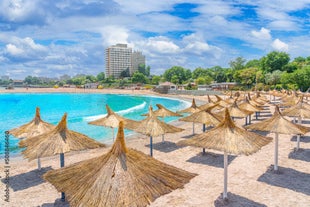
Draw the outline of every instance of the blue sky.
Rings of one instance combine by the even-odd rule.
[[[36,76],[57,77],[66,74],[73,76],[81,73],[94,75],[105,71],[104,51],[106,47],[118,43],[126,43],[135,50],[141,51],[146,57],[147,64],[151,67],[151,74],[161,74],[170,67],[177,65],[193,70],[198,67],[206,68],[216,66],[228,67],[230,61],[240,56],[248,60],[259,58],[274,50],[290,53],[291,60],[299,56],[310,57],[310,0],[298,0],[294,1],[282,0],[196,0],[189,1],[175,0],[162,0],[158,1],[150,0],[73,0],[0,0],[0,76],[7,75],[15,79],[22,79],[28,75]]]

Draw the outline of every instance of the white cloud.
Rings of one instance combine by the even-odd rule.
[[[10,55],[14,56],[18,56],[23,54],[24,52],[24,50],[16,47],[15,45],[11,44],[7,44],[6,46],[6,50]]]
[[[148,50],[152,51],[156,53],[167,54],[171,53],[172,54],[180,52],[180,50],[179,46],[178,46],[169,39],[165,37],[161,36],[157,37],[152,37],[147,40],[144,44],[146,50]]]
[[[289,48],[288,49],[288,44],[285,43],[278,39],[275,39],[272,43],[272,45],[271,46],[276,50],[287,52]]]
[[[116,26],[114,26],[110,25],[112,26],[107,26],[102,28],[101,32],[104,43],[106,46],[114,45],[117,43],[128,43],[128,40],[129,34],[127,29],[123,27],[115,25]]]
[[[252,30],[251,33],[255,38],[263,40],[269,40],[271,39],[270,30],[266,29],[267,28],[262,27],[260,31],[256,31]]]

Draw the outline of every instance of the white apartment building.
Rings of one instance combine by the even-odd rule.
[[[131,76],[135,71],[139,70],[138,69],[139,64],[145,64],[145,56],[143,56],[141,52],[136,51],[132,52],[132,48],[127,47],[127,44],[117,44],[111,46],[106,49],[105,58],[106,64],[106,68],[105,73],[106,77],[113,76],[116,78],[119,78],[122,71],[126,70],[128,68]]]

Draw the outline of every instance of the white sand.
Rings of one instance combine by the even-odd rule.
[[[220,197],[223,190],[223,157],[221,152],[207,150],[207,155],[201,156],[201,148],[188,147],[178,148],[174,143],[192,134],[192,124],[183,122],[175,121],[174,125],[185,129],[185,131],[175,134],[169,134],[165,136],[166,143],[161,143],[161,137],[154,138],[154,158],[169,164],[197,174],[183,189],[178,189],[155,200],[150,206],[154,207],[179,206],[189,207],[200,206],[285,206],[299,207],[301,206],[310,207],[310,138],[309,133],[301,139],[301,151],[294,154],[293,150],[296,145],[296,140],[290,135],[279,135],[279,167],[281,174],[275,174],[267,171],[273,163],[274,151],[274,142],[271,143],[255,154],[248,156],[232,156],[228,169],[228,191],[229,203],[223,203]],[[68,206],[68,204],[63,204],[59,201],[60,193],[50,184],[41,179],[42,172],[37,171],[37,165],[36,161],[29,162],[20,157],[10,159],[10,203],[4,202],[4,160],[0,160],[0,175],[3,179],[0,183],[0,206],[10,206],[14,207],[29,206]],[[108,151],[109,148],[69,153],[65,155],[65,165],[67,166],[73,163],[100,155]],[[127,146],[149,154],[149,148],[145,146],[149,144],[149,138],[142,135],[135,135],[127,138]],[[52,168],[59,169],[59,156],[55,156],[41,159],[43,171]],[[49,91],[64,92],[84,92],[83,89],[28,89],[16,89],[8,92],[45,92]],[[115,90],[87,90],[86,92],[150,94],[154,92],[147,91]],[[201,133],[201,124],[196,124],[195,133]],[[243,125],[245,120],[237,120],[238,124]],[[201,100],[206,100],[206,97],[195,97]],[[190,96],[181,96],[185,98],[193,98]],[[310,126],[308,119],[306,126]],[[267,135],[273,137],[273,133]],[[267,112],[261,115],[268,115]]]

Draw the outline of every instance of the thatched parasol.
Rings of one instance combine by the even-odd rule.
[[[228,107],[232,104],[226,102],[220,97],[217,95],[214,96],[217,98],[217,99],[215,103],[222,107]]]
[[[192,113],[190,114],[197,112],[201,110],[196,104],[194,97],[192,100],[192,105],[189,107],[178,112],[183,113]],[[194,122],[193,121],[193,134],[195,134],[194,126],[195,127]]]
[[[43,178],[55,186],[57,190],[66,192],[70,206],[94,206],[98,207],[107,206],[119,207],[130,206],[135,206],[139,207],[146,206],[162,195],[169,193],[177,188],[181,188],[193,178],[197,174],[190,173],[159,161],[134,149],[126,148],[123,129],[123,123],[120,121],[117,137],[114,144],[108,153],[94,158],[77,163],[65,168],[50,171],[43,175]]]
[[[182,110],[181,110],[177,112],[184,113],[194,113],[200,111],[199,107],[197,106],[194,98],[193,97],[191,106]]]
[[[253,130],[265,131],[268,132],[275,133],[275,151],[274,166],[274,170],[277,171],[278,169],[278,134],[304,134],[310,131],[310,128],[301,125],[295,124],[284,118],[279,110],[279,108],[276,104],[275,109],[275,111],[272,117],[270,117],[270,118],[254,124],[246,126],[245,128]]]
[[[183,116],[166,108],[162,105],[161,104],[157,104],[155,105],[159,108],[158,109],[154,111],[154,115],[158,117],[162,117],[165,118],[163,117],[176,116],[178,117]]]
[[[67,128],[67,114],[65,113],[61,120],[55,128],[50,131],[34,137],[29,138],[20,142],[21,147],[27,146],[26,150],[21,153],[30,161],[39,157],[46,157],[55,155],[60,153],[60,167],[64,167],[64,153],[71,151],[76,151],[88,149],[92,149],[100,147],[105,147],[105,145],[94,140],[78,132],[72,131]],[[64,194],[62,194],[62,200],[64,200]]]
[[[39,135],[49,131],[56,127],[55,126],[46,122],[41,119],[40,112],[40,108],[38,107],[36,107],[36,111],[35,116],[32,121],[17,128],[10,130],[9,129],[9,133],[18,138],[27,138]],[[38,167],[39,171],[41,168],[41,164],[39,156],[37,159],[38,161]]]
[[[19,138],[27,138],[35,136],[43,133],[49,131],[55,127],[55,126],[46,122],[41,119],[40,112],[40,108],[38,107],[36,107],[36,111],[35,116],[30,122],[21,126],[20,127],[9,130],[9,133],[13,135],[14,137]]]
[[[159,136],[168,133],[174,133],[179,132],[185,130],[169,124],[167,124],[164,122],[159,120],[154,114],[152,110],[152,107],[150,107],[149,110],[149,114],[147,118],[139,122],[138,123],[132,130],[141,133],[145,135],[150,136],[150,155],[153,156],[153,146],[152,148],[153,141],[153,137]]]
[[[129,126],[129,122],[131,122],[130,125],[135,125],[137,122],[133,120],[125,119],[127,118],[122,117],[114,112],[115,111],[112,111],[110,107],[106,104],[107,115],[104,117],[87,123],[90,124],[100,126],[110,127],[112,128],[112,132],[113,142],[114,140],[114,128],[118,127],[118,125],[120,121],[124,121],[126,126],[127,122]],[[131,128],[130,126],[127,127]]]
[[[247,117],[253,113],[254,113],[253,111],[249,111],[244,109],[241,109],[237,104],[236,99],[235,101],[231,106],[227,107],[228,110],[230,115],[234,120],[235,116],[237,118],[245,118],[245,125],[247,125]],[[221,116],[224,116],[225,110],[223,110],[217,113],[217,114]]]
[[[293,118],[298,117],[298,124],[302,124],[302,118],[310,118],[310,108],[304,103],[303,102],[303,97],[301,97],[299,101],[296,105],[286,109],[283,112],[282,110],[282,115],[286,116],[295,117]],[[297,138],[296,150],[299,150],[300,144],[300,133],[299,135],[298,133]]]
[[[224,152],[224,189],[223,198],[226,199],[227,197],[227,165],[228,159],[227,154],[242,154],[249,155],[255,153],[265,145],[269,143],[273,139],[251,132],[249,132],[235,125],[231,119],[228,109],[225,109],[225,117],[219,125],[212,129],[204,133],[197,135],[190,139],[180,141],[177,144],[185,146],[192,146],[205,148],[212,149]]]
[[[240,109],[245,109],[243,110],[251,111],[255,112],[256,116],[256,120],[258,117],[257,118],[258,114],[258,111],[259,113],[262,109],[256,106],[251,104],[249,101],[248,97],[246,97],[244,101],[245,102],[243,102],[238,105]],[[251,118],[250,121],[251,123]]]
[[[179,119],[181,121],[197,123],[202,123],[203,125],[203,132],[207,131],[206,130],[206,124],[207,126],[210,125],[215,126],[219,124],[223,118],[218,115],[211,113],[211,110],[217,105],[214,105],[204,110],[197,112],[194,113],[186,117]],[[205,148],[203,148],[203,154],[205,154]]]

